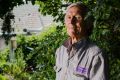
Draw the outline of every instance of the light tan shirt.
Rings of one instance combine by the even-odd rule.
[[[71,40],[70,39],[66,40],[64,44],[60,47],[57,49],[56,54],[56,64],[54,68],[56,72],[56,80],[109,80],[107,79],[106,78],[105,63],[103,54],[100,48],[99,48],[88,39],[84,39],[86,38],[82,39],[76,43],[75,44],[71,44]]]

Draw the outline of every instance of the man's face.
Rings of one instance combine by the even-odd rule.
[[[79,35],[81,35],[82,32],[83,34],[83,25],[82,27],[83,23],[82,25],[83,21],[82,16],[80,14],[80,9],[77,7],[72,7],[68,9],[65,16],[65,25],[67,28],[67,32],[70,37],[75,37]]]

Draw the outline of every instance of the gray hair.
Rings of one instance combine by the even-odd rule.
[[[72,7],[78,7],[80,11],[80,15],[84,18],[87,14],[89,10],[88,7],[81,2],[75,2],[77,3],[73,3],[68,6],[66,10],[66,12]]]

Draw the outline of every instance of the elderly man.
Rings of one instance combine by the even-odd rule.
[[[69,37],[63,44],[63,45],[58,48],[56,52],[56,64],[55,68],[56,74],[56,80],[109,80],[107,79],[106,78],[106,66],[103,54],[101,50],[101,49],[91,42],[89,38],[88,38],[91,33],[92,28],[93,26],[91,22],[86,22],[88,21],[86,17],[87,13],[88,13],[88,9],[84,4],[78,3],[73,3],[67,7],[65,18],[65,25],[67,29],[67,34],[68,32]]]

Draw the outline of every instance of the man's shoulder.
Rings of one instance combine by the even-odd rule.
[[[57,48],[56,52],[57,54],[61,52],[64,52],[66,50],[64,49],[68,49],[63,45],[61,45],[61,46]]]
[[[102,51],[102,50],[95,42],[89,41],[88,45],[88,49],[89,53],[91,53],[95,55],[96,55],[103,52]]]
[[[56,49],[60,51],[61,50],[68,49],[63,45],[62,45]]]

